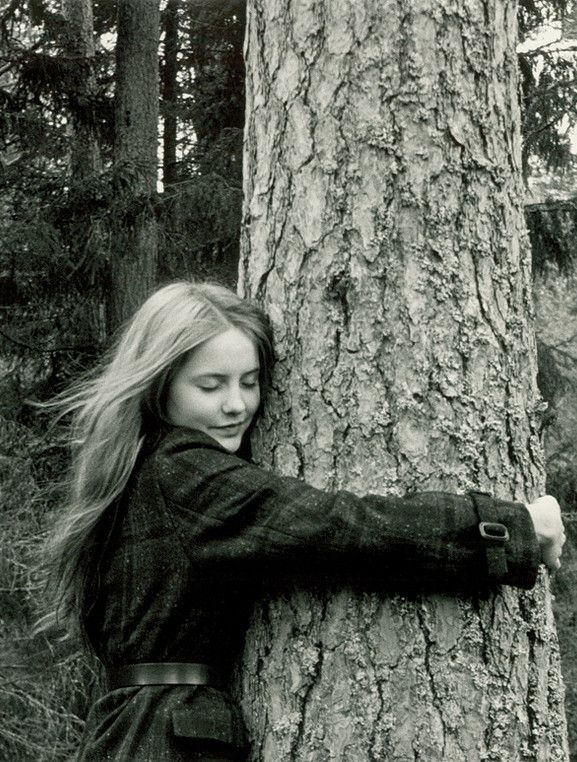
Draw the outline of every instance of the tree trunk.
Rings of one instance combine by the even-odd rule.
[[[168,0],[164,15],[164,60],[162,81],[163,89],[162,93],[163,99],[163,183],[165,189],[177,181],[177,161],[176,157],[177,135],[177,120],[176,111],[177,101],[178,41],[178,14],[179,0]]]
[[[71,116],[73,135],[71,154],[71,173],[74,180],[88,176],[101,169],[100,154],[95,127],[95,123],[90,114],[90,100],[96,93],[97,86],[94,68],[95,49],[92,7],[92,0],[63,0],[63,14],[67,21],[65,43],[67,55],[76,62],[76,70],[78,74],[75,84],[76,113]]]
[[[66,23],[64,41],[65,51],[75,75],[70,83],[70,125],[71,133],[70,156],[70,174],[72,186],[79,187],[99,173],[102,168],[94,108],[94,100],[98,88],[95,73],[95,51],[92,0],[62,0],[62,10]],[[81,281],[78,286],[82,293],[82,299],[75,299],[77,310],[83,305],[85,309],[71,316],[75,326],[85,332],[84,342],[88,345],[92,342],[97,346],[105,339],[105,328],[103,314],[105,300],[100,285],[91,278],[89,283]],[[100,219],[91,219],[88,213],[84,224],[86,228],[76,238],[78,259],[93,257],[104,258],[102,253],[107,247],[106,234]]]
[[[253,447],[261,462],[326,489],[348,488],[359,493],[435,489],[458,492],[478,487],[499,497],[524,501],[543,492],[544,480],[532,315],[529,255],[523,221],[516,63],[516,4],[510,0],[402,0],[397,3],[294,0],[250,1],[247,36],[247,115],[245,139],[245,205],[241,262],[241,292],[260,301],[273,320],[278,361],[267,411]],[[247,640],[240,690],[257,760],[271,761],[376,760],[565,760],[567,751],[559,656],[547,577],[543,571],[534,592],[500,588],[488,600],[439,594],[413,598],[341,591],[332,596],[301,590],[258,606]]]
[[[114,159],[119,212],[118,228],[115,235],[109,308],[109,325],[112,330],[130,316],[148,294],[155,282],[157,258],[157,226],[150,200],[156,190],[157,174],[157,130],[159,111],[158,57],[160,13],[158,0],[120,0],[118,4],[118,16],[116,54],[116,83]]]

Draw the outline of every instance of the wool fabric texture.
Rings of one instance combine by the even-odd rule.
[[[228,680],[241,649],[251,607],[257,597],[270,594],[286,585],[315,584],[326,586],[349,584],[380,590],[462,588],[464,580],[474,580],[475,589],[498,582],[530,589],[535,583],[540,555],[530,516],[524,505],[500,500],[486,500],[487,520],[505,524],[511,536],[505,547],[506,571],[500,580],[489,580],[475,506],[470,497],[437,492],[418,493],[404,497],[369,495],[360,497],[345,491],[330,493],[313,488],[299,479],[279,476],[230,453],[203,432],[168,425],[143,450],[123,495],[104,514],[92,553],[92,571],[85,595],[83,617],[88,635],[105,668],[140,662],[201,662],[216,666],[224,677],[218,685],[125,687],[104,694],[90,710],[77,760],[81,762],[151,762],[192,760],[239,760],[247,758],[247,737],[241,714],[227,691]]]

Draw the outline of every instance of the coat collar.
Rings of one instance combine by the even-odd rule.
[[[209,435],[199,430],[163,422],[158,430],[146,435],[141,452],[145,456],[158,449],[190,447],[206,447],[230,454],[222,445]],[[239,449],[234,455],[245,460],[250,460],[250,440],[246,437]]]

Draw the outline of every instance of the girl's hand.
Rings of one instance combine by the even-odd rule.
[[[559,569],[561,565],[560,558],[566,538],[559,504],[555,498],[549,495],[540,497],[532,503],[527,505],[528,510],[532,518],[535,531],[541,550],[541,560],[552,570]]]

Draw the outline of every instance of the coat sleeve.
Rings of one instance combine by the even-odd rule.
[[[198,573],[260,582],[285,577],[309,579],[314,574],[372,580],[402,588],[407,583],[442,584],[483,586],[494,583],[530,588],[535,584],[540,554],[530,515],[523,504],[483,498],[485,516],[479,517],[477,501],[470,496],[435,492],[416,493],[404,497],[369,495],[360,498],[347,491],[325,492],[294,478],[279,476],[229,454],[208,438],[204,442],[178,443],[157,454],[157,474],[166,509],[181,544]],[[506,537],[484,539],[479,529],[480,517],[504,528]],[[497,549],[501,555],[501,564],[490,563]]]

